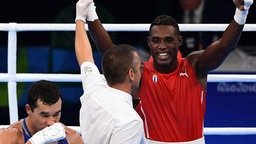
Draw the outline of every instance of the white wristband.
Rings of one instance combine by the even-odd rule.
[[[87,13],[87,19],[86,17],[87,21],[91,21],[92,22],[98,19],[98,16],[96,12],[96,5],[95,7],[94,2],[90,3],[88,7],[86,8],[88,8]]]
[[[234,17],[234,20],[240,25],[244,25],[246,21],[248,13],[248,9],[243,11],[237,8],[236,9]]]

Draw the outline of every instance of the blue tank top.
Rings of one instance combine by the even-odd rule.
[[[25,121],[27,119],[25,118],[26,119],[21,119],[20,121],[22,125],[22,129],[24,137],[25,143],[32,137],[29,131]],[[58,141],[58,144],[68,144],[67,140],[65,139]]]

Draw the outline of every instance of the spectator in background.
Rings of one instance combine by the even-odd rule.
[[[223,0],[177,0],[173,1],[165,0],[160,0],[159,4],[159,8],[158,14],[165,14],[170,15],[176,19],[178,23],[183,24],[191,24],[212,23],[229,23],[233,16],[234,8],[231,1]],[[216,40],[220,38],[222,33],[218,32],[180,32],[184,39],[184,41],[180,49],[183,57],[186,57],[190,53],[197,50],[200,50],[207,47],[211,43]]]

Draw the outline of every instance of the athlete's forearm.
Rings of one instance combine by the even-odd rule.
[[[113,44],[110,36],[103,26],[100,20],[99,19],[92,22],[88,22],[89,31],[92,38],[93,39],[96,46],[99,51],[103,54],[104,54],[107,49],[111,48],[114,44]]]

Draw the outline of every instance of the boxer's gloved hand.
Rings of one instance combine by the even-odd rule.
[[[91,21],[92,22],[98,19],[98,16],[97,16],[95,3],[93,1],[88,5],[87,10],[87,21]]]
[[[245,24],[247,17],[250,6],[253,4],[253,0],[244,0],[243,9],[242,11],[240,7],[239,9],[240,6],[236,4],[237,6],[234,17],[234,20],[240,25],[241,25]],[[233,0],[234,2],[235,3],[236,3],[235,0]]]
[[[61,123],[56,123],[52,125],[43,129],[40,131],[39,131],[32,136],[29,140],[32,144],[43,144],[47,143],[54,142],[64,139],[66,135],[65,132],[65,130]]]
[[[77,20],[81,20],[85,22],[86,20],[88,9],[89,4],[93,2],[92,0],[79,0],[76,4],[76,16],[75,21]]]

